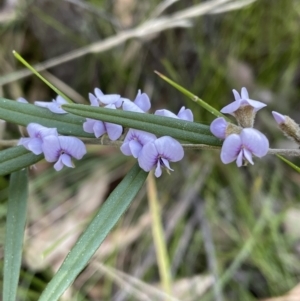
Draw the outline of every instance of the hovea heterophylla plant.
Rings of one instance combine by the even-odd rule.
[[[236,160],[237,166],[241,166],[254,163],[252,155],[260,158],[267,154],[269,147],[269,143],[265,135],[253,128],[255,113],[266,105],[250,99],[247,91],[244,87],[241,94],[234,90],[235,101],[222,109],[223,113],[233,115],[237,120],[238,125],[232,124],[213,108],[200,102],[203,107],[218,116],[218,121],[212,123],[211,127],[193,121],[183,107],[177,115],[164,109],[155,115],[144,113],[150,109],[145,93],[138,92],[136,99],[131,101],[116,94],[106,95],[101,91],[97,90],[89,96],[91,105],[70,104],[62,100],[61,96],[49,104],[40,102],[35,105],[0,98],[0,118],[27,127],[29,138],[21,138],[19,145],[0,152],[0,175],[16,172],[39,161],[44,157],[49,162],[55,162],[54,169],[59,170],[65,166],[74,167],[73,158],[80,159],[85,155],[84,143],[78,138],[85,138],[100,137],[106,134],[113,140],[118,140],[123,132],[123,127],[127,128],[134,134],[129,138],[124,140],[121,150],[127,155],[131,155],[137,159],[137,163],[111,194],[77,242],[41,296],[40,300],[57,300],[82,270],[143,185],[149,171],[155,169],[155,175],[159,178],[164,170],[173,170],[169,162],[177,162],[183,158],[184,152],[180,142],[174,139],[189,143],[222,147],[221,152],[221,161],[226,164]],[[274,117],[281,127],[285,134],[293,137],[298,129],[288,123],[277,113]],[[16,253],[20,257],[21,248],[20,241],[24,228],[20,226],[14,230],[19,242],[17,246],[8,244],[8,253]],[[3,300],[12,300],[12,295],[7,293],[9,286],[6,277]],[[19,185],[18,190],[26,200],[26,186]],[[20,259],[14,269],[15,276],[20,264]],[[189,97],[196,101],[196,97],[189,93]],[[14,181],[12,176],[11,182],[12,186]],[[123,137],[119,140],[121,145]],[[184,94],[187,90],[181,90]]]

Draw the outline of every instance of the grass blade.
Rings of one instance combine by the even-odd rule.
[[[83,131],[83,123],[86,119],[70,114],[55,114],[51,112],[47,109],[43,108],[30,104],[26,104],[2,98],[0,98],[0,119],[2,119],[19,125],[26,126],[32,122],[38,123],[44,126],[49,127],[57,128],[59,133],[65,135],[74,135],[74,136],[91,138],[95,137],[91,134],[87,133]]]
[[[71,284],[86,265],[107,235],[117,222],[121,216],[126,210],[146,180],[148,173],[145,172],[136,164],[127,174],[101,207],[99,211],[77,242],[68,255],[60,268],[53,278],[49,283],[38,301],[57,301],[63,293]]]
[[[43,159],[43,155],[36,155],[26,149],[22,146],[16,146],[0,151],[0,176],[6,175],[34,164]]]
[[[22,257],[22,248],[26,217],[26,213],[28,193],[28,181],[27,170],[23,169],[12,174],[10,179],[9,190],[8,206],[6,224],[5,246],[4,255],[4,270],[3,293],[3,301],[15,301],[16,297]]]
[[[62,105],[65,110],[73,114],[84,117],[119,124],[129,128],[133,128],[153,133],[160,136],[167,135],[177,139],[194,143],[199,143],[217,146],[221,146],[222,142],[210,133],[209,126],[194,122],[187,121],[168,117],[158,116],[157,115],[115,110],[99,107],[94,107],[86,105],[79,105],[81,104],[71,105]]]
[[[277,154],[277,157],[281,158],[280,159],[291,167],[299,173],[300,173],[300,167],[297,166],[293,163],[287,159],[282,156]]]

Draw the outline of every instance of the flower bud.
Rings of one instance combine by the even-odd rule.
[[[223,117],[219,117],[212,122],[210,126],[210,130],[213,134],[215,136],[220,139],[224,139],[230,135],[231,134],[238,134],[241,132],[242,128],[226,121]]]
[[[292,139],[293,140],[297,143],[300,144],[300,129],[298,124],[292,119],[289,116],[283,115],[275,111],[272,111],[273,116],[278,125],[281,130],[287,137]]]

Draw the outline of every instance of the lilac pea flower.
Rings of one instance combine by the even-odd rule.
[[[94,133],[95,137],[98,138],[106,133],[108,134],[109,138],[113,141],[117,140],[122,134],[124,128],[120,125],[115,124],[98,120],[90,119],[91,118],[86,118],[86,122],[84,122],[83,127],[84,131],[88,133]],[[108,105],[104,108],[116,109],[115,105]]]
[[[184,105],[180,110],[177,115],[170,111],[165,109],[155,111],[154,115],[156,115],[168,117],[180,119],[193,122],[193,114],[191,110],[189,109],[185,109]]]
[[[55,100],[51,100],[53,101],[51,102],[35,101],[34,103],[35,105],[49,109],[52,112],[58,114],[66,114],[67,112],[60,107],[64,104],[68,104],[68,103],[64,98],[59,95],[58,95]]]
[[[116,94],[109,94],[105,95],[99,88],[95,88],[94,91],[95,95],[91,93],[89,93],[89,99],[91,103],[92,106],[97,106],[102,105],[102,106],[109,105],[115,105],[116,109],[117,108],[121,107],[123,101],[122,100],[120,95]]]
[[[43,141],[46,136],[51,135],[58,136],[57,129],[55,128],[48,128],[36,123],[31,123],[27,125],[27,130],[29,137],[30,138],[21,138],[18,143],[18,145],[23,145],[24,147],[32,152],[37,155],[41,154],[43,152],[42,147]]]
[[[226,131],[228,123],[226,121],[223,117],[219,117],[212,122],[210,126],[210,130],[214,136],[215,136],[220,139],[225,139],[226,137]]]
[[[146,144],[143,148],[138,158],[139,165],[143,170],[147,172],[155,168],[155,176],[160,177],[162,173],[162,168],[166,168],[168,170],[174,170],[170,168],[169,161],[174,162],[180,161],[184,157],[184,152],[183,148],[179,142],[171,137],[167,136],[164,136]]]
[[[139,130],[131,129],[128,132],[120,149],[124,155],[130,156],[131,154],[134,158],[138,158],[139,155],[144,145],[148,143],[157,139],[157,137],[153,134]]]
[[[247,90],[244,86],[241,91],[241,95],[235,90],[233,90],[235,101],[228,105],[224,107],[221,111],[222,113],[229,114],[235,117],[240,125],[245,128],[248,127],[253,127],[253,125],[256,113],[261,109],[267,105],[263,103],[258,101],[249,99],[249,95]]]
[[[234,112],[238,110],[240,107],[248,105],[252,107],[253,107],[254,111],[256,112],[266,106],[267,105],[263,103],[258,101],[249,99],[249,95],[247,90],[244,86],[241,91],[241,95],[235,90],[233,90],[234,98],[235,96],[235,101],[228,105],[224,107],[221,111],[223,113],[230,114],[234,116]]]
[[[22,103],[28,103],[28,102],[25,98],[21,97],[19,97],[18,99],[17,97],[17,102]]]
[[[268,151],[269,147],[269,142],[267,138],[260,132],[252,128],[247,128],[242,130],[240,134],[232,134],[227,137],[224,142],[221,151],[221,161],[225,164],[231,163],[235,160],[238,167],[242,166],[245,160],[253,165],[252,154],[260,158],[266,155]]]
[[[141,90],[138,90],[138,92],[134,101],[133,102],[128,99],[124,98],[122,98],[123,102],[123,107],[122,107],[124,111],[129,111],[143,113],[147,112],[151,107],[150,99],[146,93],[141,93]]]
[[[54,165],[55,170],[58,171],[62,169],[64,165],[68,167],[74,168],[75,167],[72,161],[72,157],[78,160],[82,158],[86,153],[86,149],[84,143],[76,137],[60,136],[51,135],[44,138],[44,141],[42,146],[46,161],[51,162],[56,162]]]

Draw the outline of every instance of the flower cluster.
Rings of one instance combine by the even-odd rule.
[[[260,158],[267,154],[269,147],[269,142],[265,135],[253,128],[256,112],[266,106],[266,105],[258,101],[249,99],[249,96],[246,88],[242,88],[241,95],[234,89],[233,92],[235,98],[234,102],[224,107],[221,111],[223,113],[229,114],[235,117],[238,123],[238,126],[226,121],[224,118],[220,117],[216,119],[211,123],[210,130],[215,136],[221,139],[225,139],[221,151],[221,161],[226,164],[236,161],[237,166],[240,167],[247,164],[247,163],[254,164],[252,157],[253,155]]]
[[[121,149],[122,153],[128,156],[132,156],[137,159],[140,166],[143,170],[148,171],[155,169],[155,177],[161,177],[163,167],[168,171],[172,170],[169,162],[176,162],[182,159],[184,155],[184,150],[180,143],[170,136],[157,137],[153,134],[139,130],[133,129],[129,129],[124,139]],[[81,159],[86,152],[83,142],[77,138],[69,137],[59,136],[56,129],[52,129],[46,128],[38,124],[32,123],[26,127],[30,138],[21,138],[19,143],[35,154],[39,154],[44,153],[46,161],[57,163],[53,166],[57,170],[62,169],[63,165],[73,167],[71,158]],[[117,94],[104,94],[99,88],[95,88],[94,93],[89,93],[89,98],[91,106],[99,107],[100,106],[111,109],[122,109],[125,111],[144,113],[148,112],[151,107],[150,99],[146,93],[143,93],[139,90],[133,102],[132,101]],[[95,134],[96,139],[107,134],[110,139],[114,141],[120,138],[123,132],[123,126],[94,119],[87,118],[83,125],[84,132]],[[33,104],[46,108],[52,112],[58,114],[63,114],[68,113],[60,107],[68,102],[63,98],[57,95],[57,98],[51,102],[37,101]],[[191,111],[182,107],[177,115],[165,109],[156,111],[155,115],[163,116],[191,121],[193,121],[193,115]],[[16,101],[23,103],[28,103],[24,98],[20,98]]]
[[[29,137],[27,138],[21,138],[18,143],[18,145],[23,145],[27,149],[37,155],[44,153],[46,161],[51,162],[55,162],[54,167],[57,171],[61,170],[65,166],[73,168],[74,166],[72,158],[79,160],[85,155],[86,151],[85,145],[82,141],[75,137],[63,136],[59,136],[56,128],[48,128],[36,123],[31,123],[27,125],[27,130]]]
[[[129,129],[124,139],[121,150],[124,155],[131,156],[137,159],[140,166],[143,170],[148,171],[155,169],[155,176],[160,177],[162,173],[162,168],[166,168],[167,171],[172,170],[170,166],[169,162],[176,162],[182,159],[184,155],[183,149],[180,143],[170,136],[165,136],[158,138],[153,134],[144,131],[133,129]],[[114,109],[121,108],[125,111],[144,113],[148,112],[151,107],[150,99],[146,93],[143,93],[139,90],[133,102],[132,101],[115,94],[111,95],[104,95],[100,89],[96,88],[93,94],[89,94],[90,102],[92,106],[103,106],[106,108]],[[85,123],[83,125],[84,131],[94,134],[97,138],[107,133],[111,140],[118,140],[123,132],[122,126],[87,118]],[[177,115],[167,110],[160,110],[155,112],[156,115],[160,115],[192,121],[193,117],[192,112],[183,107]]]

